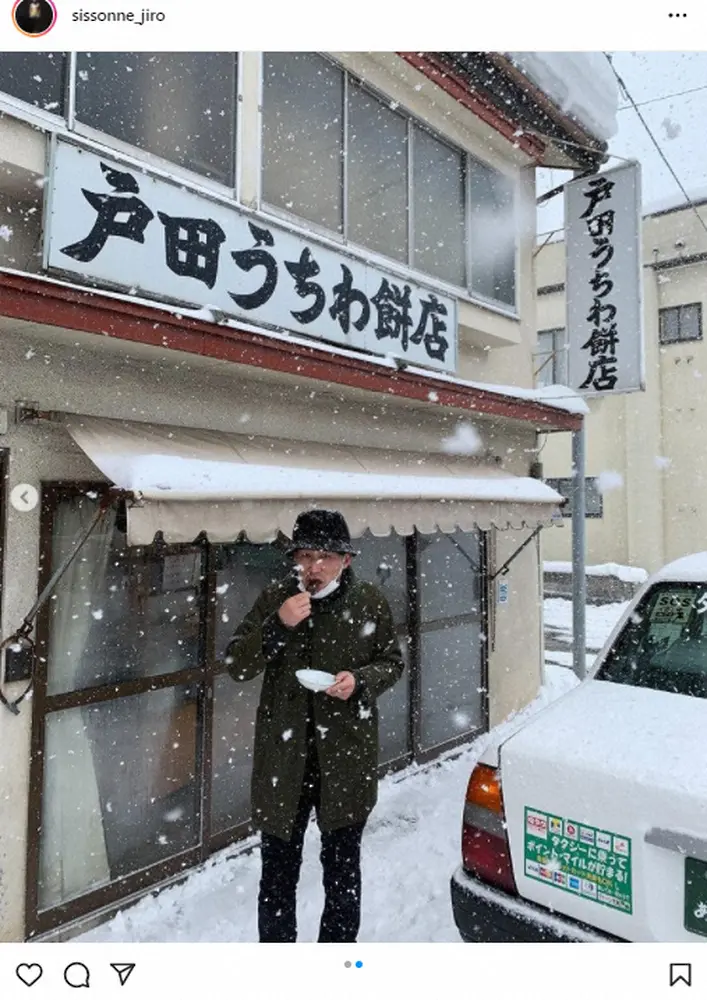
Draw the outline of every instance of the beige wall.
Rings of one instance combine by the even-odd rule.
[[[538,570],[538,546],[531,543],[514,561],[503,578],[508,584],[508,603],[498,605],[498,588],[494,588],[491,598],[495,605],[491,615],[495,625],[492,636],[493,644],[489,667],[489,691],[490,725],[495,726],[507,718],[509,714],[522,708],[537,695],[542,675],[542,606]],[[496,532],[495,551],[495,569],[499,569],[529,536],[527,532]],[[541,534],[546,534],[550,529],[545,529]]]
[[[616,562],[653,571],[666,562],[703,547],[707,528],[707,404],[703,379],[707,377],[707,347],[704,340],[662,346],[659,341],[659,309],[697,302],[702,303],[703,323],[707,320],[707,261],[689,262],[689,257],[707,252],[707,235],[691,210],[682,210],[643,219],[643,259],[644,323],[646,392],[588,401],[592,412],[587,422],[587,474],[593,476],[608,470],[620,472],[625,485],[604,496],[604,518],[587,520],[587,555],[589,564]],[[564,243],[550,244],[537,254],[535,271],[537,288],[564,283]],[[542,455],[546,476],[568,476],[572,467],[569,435],[548,436]],[[539,330],[565,326],[563,291],[537,297],[537,324]],[[545,532],[543,559],[568,561],[571,556],[571,535],[569,520],[564,529]],[[700,207],[701,214],[707,222],[707,209]]]

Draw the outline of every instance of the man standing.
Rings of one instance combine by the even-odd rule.
[[[231,677],[242,682],[265,672],[257,715],[251,790],[253,823],[262,831],[262,871],[258,903],[258,921],[260,942],[296,942],[296,897],[305,833],[311,812],[315,808],[320,831],[325,902],[318,942],[356,942],[360,923],[361,895],[360,847],[365,824],[378,798],[378,697],[402,676],[403,662],[388,603],[378,588],[356,579],[350,566],[354,551],[345,519],[338,511],[312,510],[298,516],[289,550],[297,569],[282,581],[264,590],[229,642],[226,660]],[[295,672],[308,667],[335,674],[335,681],[325,692],[313,694],[300,685]]]

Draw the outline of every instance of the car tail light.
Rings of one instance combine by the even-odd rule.
[[[462,841],[462,857],[464,869],[471,874],[512,894],[518,894],[512,869],[509,844],[506,829],[504,807],[499,774],[497,769],[484,765],[477,765],[469,779],[464,810]]]

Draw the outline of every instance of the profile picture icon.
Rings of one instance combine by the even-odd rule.
[[[33,37],[39,37],[50,31],[57,19],[57,10],[52,0],[16,0],[12,12],[12,18],[16,28],[25,35]]]

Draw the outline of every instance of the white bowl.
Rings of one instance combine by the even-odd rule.
[[[316,692],[321,692],[326,690],[335,683],[335,675],[321,671],[309,669],[304,669],[296,672],[296,676],[301,685],[310,690]]]

